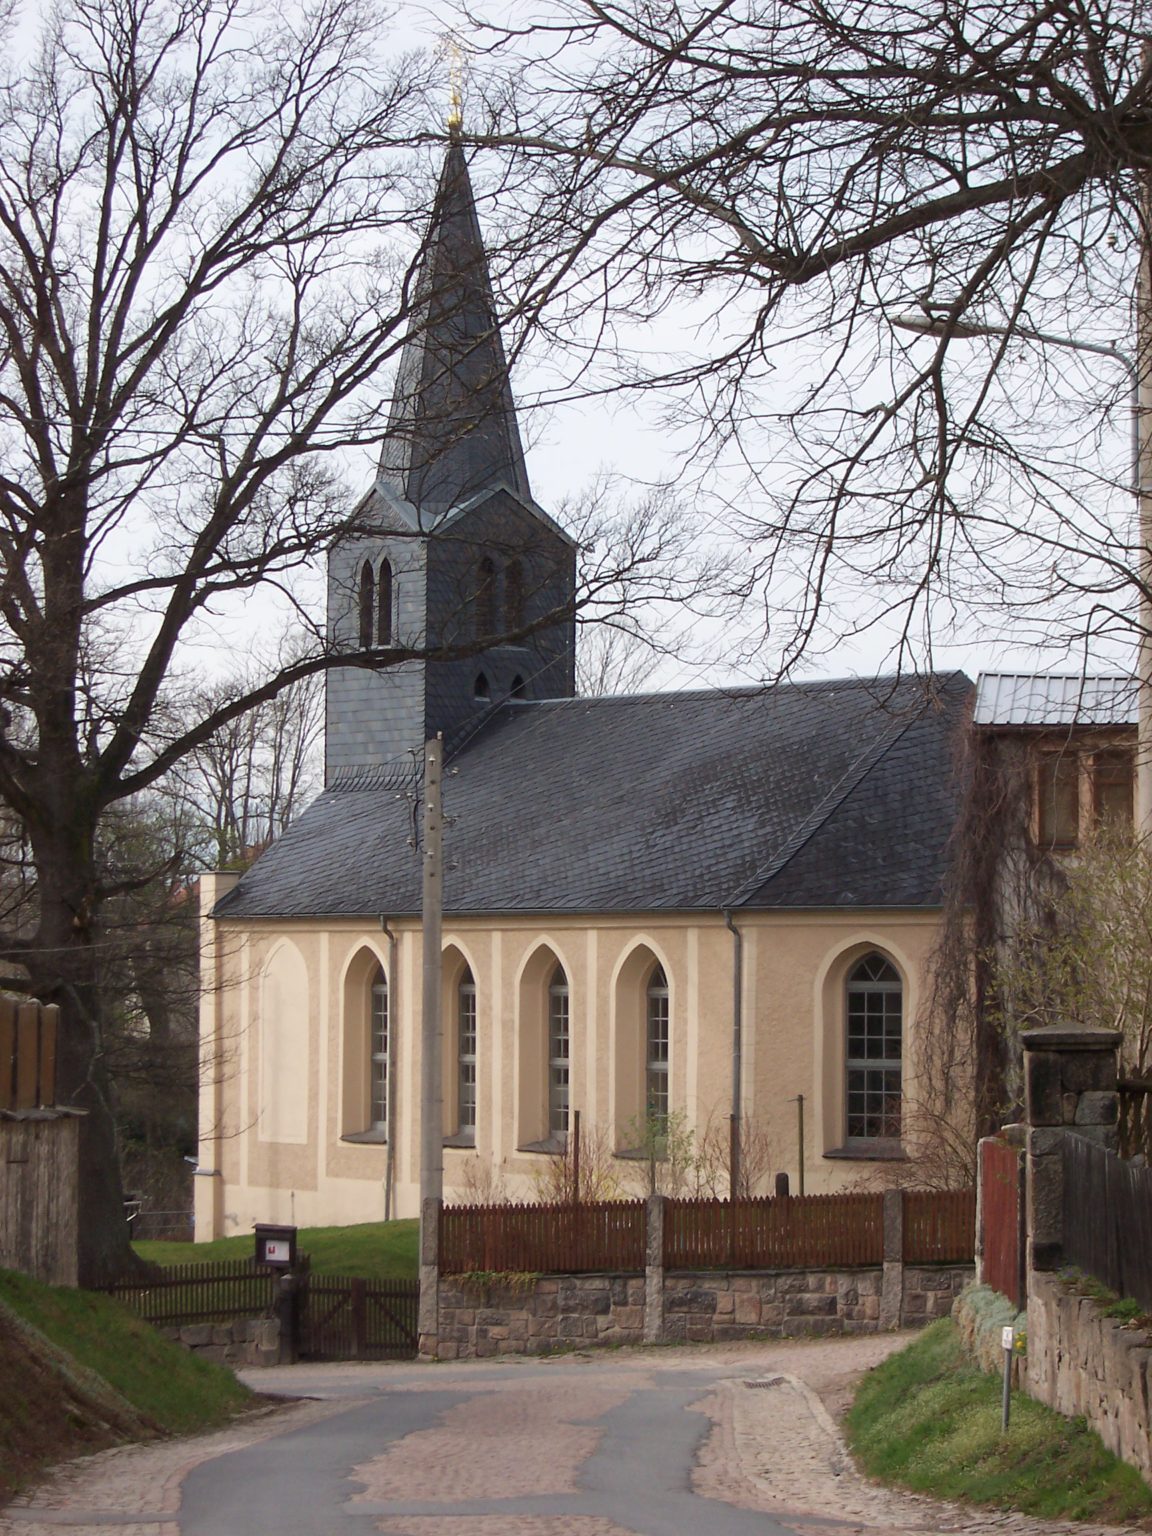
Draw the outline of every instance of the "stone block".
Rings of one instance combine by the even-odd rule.
[[[688,1342],[707,1343],[712,1341],[713,1335],[713,1326],[710,1318],[706,1321],[689,1321],[686,1331],[686,1338]]]
[[[687,1323],[686,1314],[682,1313],[666,1314],[664,1322],[664,1336],[666,1340],[673,1342],[683,1341],[686,1337]]]
[[[558,1327],[558,1322],[556,1318],[532,1317],[528,1319],[528,1333],[531,1338],[553,1339],[557,1337]]]
[[[213,1328],[211,1324],[196,1324],[179,1329],[176,1335],[181,1343],[190,1348],[197,1349],[211,1345],[213,1341]]]
[[[573,1313],[559,1315],[557,1322],[557,1337],[569,1340],[575,1340],[583,1337],[583,1316]]]
[[[613,1305],[628,1305],[628,1278],[623,1276],[612,1277],[609,1283],[609,1295]]]
[[[761,1324],[764,1329],[776,1332],[780,1330],[785,1318],[785,1304],[779,1300],[764,1301],[761,1306]]]
[[[790,1316],[784,1320],[781,1331],[784,1337],[825,1336],[834,1336],[843,1332],[842,1321],[836,1317],[796,1317]]]
[[[810,1317],[833,1316],[837,1310],[837,1298],[833,1295],[814,1293],[792,1295],[786,1302],[786,1311],[788,1317]]]
[[[644,1319],[644,1308],[640,1306],[621,1306],[614,1309],[613,1317],[615,1326],[623,1330],[642,1330]]]
[[[1065,1091],[1062,1096],[1063,1124],[1068,1125],[1075,1124],[1077,1108],[1079,1103],[1080,1095],[1076,1092]]]
[[[1118,1097],[1116,1093],[1104,1091],[1094,1091],[1081,1093],[1075,1115],[1075,1123],[1078,1127],[1089,1126],[1110,1126],[1116,1123],[1118,1116]]]
[[[1078,1093],[1088,1091],[1107,1091],[1116,1087],[1117,1077],[1116,1055],[1112,1050],[1067,1053],[1062,1064],[1061,1072],[1064,1089]]]
[[[644,1306],[646,1298],[646,1278],[630,1278],[627,1283],[627,1305],[632,1306]]]
[[[453,1361],[461,1358],[461,1346],[455,1342],[440,1340],[437,1351],[437,1358],[446,1361]]]
[[[506,1327],[509,1320],[508,1312],[492,1309],[484,1309],[478,1311],[476,1315],[476,1326],[487,1328],[498,1327]]]
[[[475,1325],[476,1319],[476,1310],[472,1307],[460,1307],[455,1310],[454,1320],[457,1326],[467,1327],[471,1327]]]
[[[666,1296],[665,1306],[667,1312],[685,1312],[714,1313],[716,1309],[716,1295],[714,1291],[698,1287],[687,1287]]]
[[[734,1319],[736,1323],[745,1326],[759,1326],[763,1313],[763,1304],[759,1296],[745,1293],[740,1293],[730,1299],[734,1302]]]
[[[729,1290],[716,1293],[716,1317],[732,1315],[735,1308],[735,1296]]]
[[[539,1296],[553,1296],[558,1293],[560,1286],[559,1280],[554,1278],[542,1278],[536,1282],[536,1291]]]
[[[1063,1098],[1064,1086],[1061,1069],[1061,1053],[1034,1049],[1024,1051],[1026,1115],[1030,1126],[1059,1126],[1063,1124]]]

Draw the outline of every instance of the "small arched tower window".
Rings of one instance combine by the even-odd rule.
[[[490,697],[490,686],[486,674],[482,672],[475,677],[473,689],[474,698],[478,701],[488,701]]]
[[[505,599],[505,629],[511,632],[522,628],[524,621],[524,579],[523,566],[519,560],[512,560],[506,568],[504,593]]]
[[[872,952],[864,956],[848,975],[846,990],[846,1126],[848,1142],[898,1141],[901,1133],[902,1085],[903,986],[897,970],[881,953]]]
[[[475,606],[476,637],[480,639],[490,638],[496,631],[496,573],[494,563],[487,555],[478,561]]]
[[[377,644],[383,646],[391,645],[393,638],[393,574],[390,562],[385,558],[381,563],[378,575],[376,635]]]
[[[512,680],[510,690],[510,697],[517,698],[523,697],[525,690],[525,683],[523,678],[520,674],[516,674]]]
[[[359,594],[359,645],[361,649],[369,649],[373,645],[375,597],[375,579],[371,563],[366,560],[360,571]]]

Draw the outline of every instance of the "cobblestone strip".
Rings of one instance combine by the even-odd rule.
[[[31,1492],[18,1498],[0,1512],[0,1536],[39,1536],[66,1528],[78,1536],[108,1536],[179,1536],[178,1526],[160,1517],[178,1513],[183,1479],[201,1463],[346,1410],[351,1404],[348,1399],[332,1402],[307,1402],[269,1409],[208,1434],[174,1441],[115,1448],[67,1463]]]
[[[715,1429],[703,1447],[693,1481],[697,1493],[749,1508],[770,1511],[800,1531],[809,1517],[847,1521],[856,1532],[901,1536],[932,1536],[953,1532],[974,1536],[1140,1536],[1136,1528],[1042,1521],[1016,1514],[963,1507],[872,1484],[857,1471],[840,1432],[816,1394],[805,1383],[786,1373],[767,1371],[757,1379],[768,1384],[752,1387],[744,1380],[725,1381],[700,1406],[713,1420]]]
[[[605,1379],[567,1382],[561,1394],[551,1382],[531,1386],[518,1381],[482,1386],[465,1402],[447,1410],[436,1427],[408,1435],[388,1448],[382,1455],[353,1469],[352,1477],[364,1487],[351,1503],[437,1500],[454,1501],[574,1492],[578,1469],[597,1447],[603,1431],[591,1422],[624,1402],[645,1377],[628,1374]]]
[[[388,1536],[637,1536],[636,1532],[597,1517],[576,1515],[553,1515],[545,1516],[511,1515],[487,1516],[438,1514],[398,1519],[388,1519],[378,1523],[378,1530]],[[707,1536],[702,1532],[692,1536]]]

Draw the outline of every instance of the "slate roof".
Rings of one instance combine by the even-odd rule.
[[[974,724],[981,726],[1014,726],[1037,727],[1135,725],[1137,717],[1138,684],[1132,676],[1116,675],[982,673],[978,679]]]
[[[742,907],[917,907],[938,905],[954,811],[953,766],[957,736],[967,721],[972,685],[959,673],[930,678],[821,681],[770,688],[506,704],[452,757],[445,774],[445,911],[450,914],[644,912]],[[381,776],[323,794],[217,905],[214,915],[231,919],[404,915],[420,911],[420,869],[412,838],[419,820],[414,777],[407,783]]]

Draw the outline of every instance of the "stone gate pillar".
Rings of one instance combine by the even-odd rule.
[[[1029,1270],[1054,1270],[1061,1265],[1063,1251],[1063,1139],[1070,1131],[1115,1150],[1117,1142],[1118,1098],[1117,1087],[1120,1031],[1055,1027],[1023,1032],[1027,1146],[1027,1260]]]

